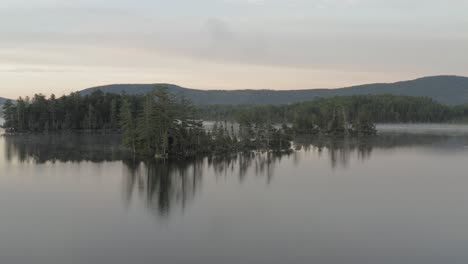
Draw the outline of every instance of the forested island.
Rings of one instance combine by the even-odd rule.
[[[110,133],[114,132],[122,133],[122,140],[124,145],[135,154],[147,157],[184,157],[202,154],[225,154],[243,151],[261,150],[266,151],[288,151],[291,146],[291,133],[288,127],[277,128],[273,127],[273,123],[252,123],[248,120],[242,120],[236,129],[226,121],[216,123],[212,129],[205,129],[196,107],[188,100],[182,97],[177,97],[171,94],[165,89],[158,89],[146,95],[126,95],[108,94],[98,91],[86,96],[82,96],[76,93],[58,98],[52,95],[49,99],[42,95],[36,95],[32,98],[20,98],[15,102],[7,101],[4,106],[4,127],[8,133],[49,133],[65,131],[97,131]]]
[[[4,127],[8,133],[49,133],[65,131],[93,131],[121,133],[124,145],[136,155],[159,157],[183,157],[201,154],[223,154],[244,151],[260,150],[265,151],[288,151],[291,147],[291,141],[295,134],[304,134],[334,136],[370,136],[376,134],[375,123],[384,122],[402,123],[413,122],[446,122],[464,119],[468,113],[468,106],[448,106],[440,104],[429,98],[389,95],[362,95],[322,98],[307,102],[284,105],[225,105],[197,106],[183,97],[175,96],[163,88],[159,88],[145,95],[112,94],[96,91],[88,95],[82,95],[75,93],[57,98],[53,95],[49,97],[39,94],[31,98],[20,98],[15,101],[7,101],[3,108],[5,122]],[[204,119],[216,121],[213,127],[209,129],[203,126]]]

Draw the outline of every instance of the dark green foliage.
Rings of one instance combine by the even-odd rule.
[[[3,105],[5,124],[3,126],[14,132],[50,132],[68,130],[119,130],[119,111],[124,95],[106,94],[98,91],[86,96],[75,93],[57,98],[53,95],[48,98],[40,94],[34,95],[33,99],[27,98],[20,98],[14,102],[8,101]],[[133,96],[128,99],[134,102],[141,102],[141,96]]]
[[[281,123],[288,123],[293,124],[296,132],[305,133],[316,133],[320,131],[332,134],[347,132],[354,129],[368,130],[372,127],[364,128],[366,123],[375,123],[444,122],[462,120],[468,115],[468,105],[452,106],[441,105],[429,98],[387,95],[366,95],[343,97],[323,98],[312,101],[288,105],[270,105],[264,106],[256,105],[223,106],[219,105],[209,106],[198,106],[196,112],[194,106],[186,99],[166,93],[165,100],[169,103],[176,98],[180,101],[185,101],[165,112],[160,112],[147,105],[152,103],[149,96],[107,94],[97,91],[89,95],[83,96],[75,93],[57,98],[53,95],[48,99],[41,95],[36,95],[32,98],[19,98],[16,102],[8,101],[3,106],[5,123],[5,127],[17,132],[44,132],[68,130],[121,130],[121,121],[119,116],[124,98],[130,106],[130,112],[134,115],[139,112],[139,116],[134,116],[135,120],[147,119],[147,124],[153,119],[170,118],[175,115],[181,118],[185,118],[204,120],[225,120],[236,121],[243,125],[241,134],[251,134],[257,125],[260,130],[265,126]],[[140,122],[139,130],[144,130],[144,123]]]
[[[279,129],[275,129],[270,125],[265,126],[262,120],[258,120],[253,123],[244,120],[241,124],[240,134],[236,132],[233,126],[229,127],[228,122],[215,123],[211,131],[207,131],[196,117],[196,112],[191,102],[183,98],[175,97],[170,94],[164,89],[158,89],[145,96],[143,105],[135,111],[131,111],[132,105],[124,98],[121,110],[121,124],[123,131],[123,140],[124,144],[138,154],[145,156],[161,157],[163,158],[171,156],[184,157],[200,154],[227,154],[240,151],[261,150],[282,150],[290,148],[290,138]],[[250,126],[247,133],[243,133],[245,125]],[[251,128],[254,123],[256,128]]]
[[[441,122],[446,122],[460,117],[460,114],[455,111],[455,107],[442,105],[429,98],[388,95],[363,95],[359,96],[339,97],[320,99],[310,102],[301,103],[294,105],[288,107],[288,112],[293,113],[300,112],[298,113],[313,115],[314,117],[328,122],[341,115],[342,119],[336,122],[344,121],[348,123],[355,123],[360,119],[378,123],[418,123]],[[319,125],[322,122],[318,121]]]
[[[98,91],[85,96],[75,93],[57,99],[53,95],[48,99],[44,96],[39,94],[30,99],[19,98],[16,102],[7,101],[4,106],[5,127],[11,132],[54,132],[67,130],[104,131],[121,131],[123,138],[123,144],[134,153],[143,156],[163,157],[174,156],[190,156],[202,153],[207,154],[215,153],[224,154],[247,150],[255,150],[286,149],[290,146],[287,137],[278,129],[274,129],[269,121],[263,122],[269,112],[264,110],[264,116],[260,118],[251,116],[246,117],[246,122],[242,121],[242,125],[249,124],[249,133],[239,133],[233,127],[229,127],[227,122],[221,123],[212,131],[207,131],[196,115],[197,110],[191,102],[183,97],[174,96],[164,88],[160,88],[144,96],[108,94]]]
[[[134,117],[134,112],[128,99],[124,98],[122,101],[122,105],[120,111],[120,125],[123,131],[123,144],[131,149],[133,153],[136,153],[136,144],[137,136],[136,125],[136,121]]]
[[[215,120],[223,119],[240,121],[244,119],[257,120],[261,119],[268,120],[272,123],[292,123],[296,131],[302,133],[315,133],[320,130],[331,132],[335,130],[344,130],[362,127],[364,120],[368,123],[414,123],[447,122],[464,119],[468,114],[468,105],[450,106],[440,104],[429,98],[391,95],[356,95],[343,97],[322,98],[312,101],[287,105],[265,106],[240,105],[236,106],[224,106],[220,105],[210,106],[200,106],[200,117]],[[344,123],[348,123],[343,129]]]
[[[233,152],[258,150],[265,151],[282,151],[290,149],[292,136],[296,134],[317,134],[337,136],[350,135],[364,136],[376,134],[375,123],[442,122],[461,120],[468,116],[468,105],[454,106],[442,105],[428,98],[388,95],[364,95],[343,97],[323,98],[312,101],[287,105],[268,105],[212,106],[196,107],[185,97],[172,95],[167,89],[161,88],[146,95],[105,94],[101,90],[85,96],[75,93],[58,98],[53,95],[49,98],[39,94],[31,98],[19,98],[16,102],[6,101],[3,108],[5,122],[4,126],[10,132],[51,132],[68,130],[105,131],[122,132],[124,145],[135,154],[146,156],[166,157],[171,156],[184,157],[199,154],[228,154]],[[200,120],[225,120],[216,122],[211,132],[205,129]]]

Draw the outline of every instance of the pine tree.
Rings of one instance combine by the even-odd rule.
[[[118,110],[117,101],[114,97],[111,101],[110,112],[110,118],[109,116],[110,122],[110,128],[114,130],[118,128]]]
[[[5,121],[3,125],[6,128],[13,128],[17,127],[18,120],[17,119],[17,112],[16,107],[11,100],[8,100],[4,103],[3,108],[3,113],[4,121]]]
[[[122,129],[123,133],[123,144],[131,149],[134,154],[136,153],[136,147],[137,147],[136,143],[137,137],[135,120],[133,115],[131,106],[127,99],[122,100],[122,105],[120,111],[120,125]]]
[[[144,100],[143,108],[137,120],[136,133],[137,131],[138,140],[141,141],[142,145],[141,147],[143,148],[146,155],[154,155],[157,148],[157,141],[156,139],[158,130],[157,132],[158,121],[155,115],[154,100],[152,95],[147,95]]]

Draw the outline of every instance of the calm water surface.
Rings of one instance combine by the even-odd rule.
[[[260,154],[235,156],[230,158],[209,158],[167,163],[133,161],[118,145],[118,136],[6,136],[0,138],[0,263],[335,263],[468,263],[468,136],[461,133],[402,133],[392,129],[371,140],[312,140],[306,137],[297,140],[296,151],[287,155]]]

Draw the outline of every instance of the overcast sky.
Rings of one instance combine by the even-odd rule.
[[[372,82],[388,82],[439,74],[468,75],[468,0],[208,0],[0,0],[0,96],[13,98],[39,93],[60,95],[92,86],[115,83],[148,83],[167,82],[193,88],[210,89],[259,88],[278,89],[329,88]]]

